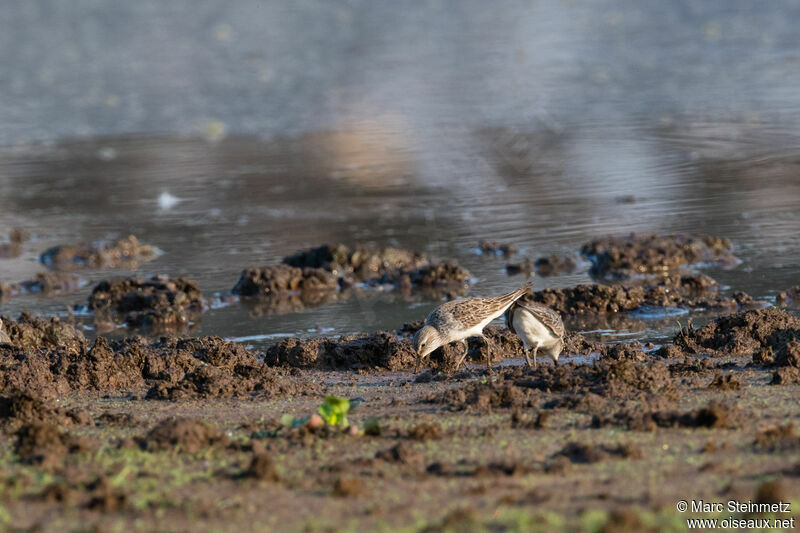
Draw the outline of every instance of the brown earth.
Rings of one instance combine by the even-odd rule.
[[[326,245],[301,251],[284,258],[281,264],[263,267],[251,267],[244,270],[233,290],[236,295],[270,297],[289,292],[301,293],[305,300],[306,294],[350,287],[357,283],[365,283],[369,285],[392,285],[398,288],[455,288],[469,283],[470,273],[452,260],[435,261],[420,253],[391,248],[379,248],[368,246],[359,246],[352,248],[342,244],[332,246]]]
[[[680,276],[669,276],[637,285],[609,284],[580,285],[571,288],[559,289],[548,288],[523,297],[546,305],[565,315],[600,314],[630,311],[644,307],[669,307],[717,309],[735,309],[742,305],[757,304],[749,295],[738,291],[730,297],[720,295],[717,283],[711,278],[703,274],[689,274]]]
[[[40,257],[40,262],[51,268],[58,269],[71,269],[84,267],[97,268],[115,268],[136,269],[141,264],[155,258],[158,254],[158,250],[153,246],[141,243],[134,235],[111,242],[105,243],[70,245],[64,245],[51,248],[42,253]]]
[[[116,323],[126,323],[133,327],[147,326],[159,330],[174,330],[186,327],[191,320],[196,318],[205,310],[205,301],[195,281],[189,280],[183,277],[172,279],[166,276],[155,276],[149,279],[130,278],[101,282],[95,286],[89,298],[89,309],[94,312],[96,321],[110,321]]]
[[[515,255],[518,251],[518,248],[514,244],[500,243],[495,241],[483,240],[478,243],[478,249],[484,254],[493,254],[507,256]]]
[[[23,293],[40,293],[46,295],[57,295],[76,291],[86,283],[83,279],[73,273],[61,272],[44,272],[42,273],[37,273],[34,279],[13,283],[0,283],[0,300],[4,300],[10,297]]]
[[[627,277],[637,274],[651,274],[700,263],[726,265],[735,265],[737,260],[732,251],[732,244],[728,239],[709,236],[637,234],[633,233],[625,236],[612,236],[595,239],[582,247],[581,253],[592,262],[592,274],[599,276]]]
[[[674,345],[661,351],[662,355],[670,357],[709,354],[716,356],[752,356],[754,363],[764,365],[789,366],[800,367],[800,319],[779,309],[770,308],[744,311],[719,318],[701,328],[695,329],[690,325],[678,332],[673,340]]]

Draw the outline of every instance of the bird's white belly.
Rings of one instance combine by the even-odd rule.
[[[467,330],[463,330],[458,336],[458,338],[454,339],[456,341],[465,339],[471,337],[479,337],[483,335],[483,329],[497,317],[490,317],[472,328]]]
[[[532,348],[537,345],[542,348],[548,348],[556,343],[559,339],[545,326],[541,322],[537,320],[529,313],[520,309],[516,309],[513,314],[512,320],[512,324],[515,330],[524,343],[526,350]]]

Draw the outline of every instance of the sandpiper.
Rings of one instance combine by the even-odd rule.
[[[9,343],[11,343],[11,339],[5,331],[3,322],[0,318],[0,344]]]
[[[415,372],[417,372],[423,359],[438,348],[453,342],[461,342],[464,347],[464,351],[456,365],[457,370],[464,361],[468,352],[468,346],[464,339],[475,336],[483,339],[489,349],[487,364],[491,369],[491,344],[482,331],[490,322],[499,317],[518,299],[530,289],[532,283],[528,283],[513,292],[494,297],[484,298],[472,298],[449,301],[434,309],[426,318],[423,327],[414,335],[414,347],[417,354],[417,363]]]
[[[563,350],[565,330],[562,319],[559,313],[542,304],[530,301],[526,300],[518,300],[506,311],[506,319],[510,330],[518,335],[523,342],[525,350],[524,354],[528,366],[536,368],[537,364],[536,357],[539,350],[552,357],[555,365],[557,365],[559,356]],[[533,365],[531,362],[528,351],[533,348]]]

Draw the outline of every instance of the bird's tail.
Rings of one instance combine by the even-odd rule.
[[[500,308],[504,310],[511,306],[514,302],[523,296],[531,290],[533,284],[532,280],[528,280],[523,286],[512,292],[491,298],[492,301]]]

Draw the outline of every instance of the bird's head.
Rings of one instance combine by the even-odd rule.
[[[413,341],[414,348],[417,354],[418,359],[422,359],[434,351],[442,345],[441,339],[438,331],[433,327],[429,325],[426,325],[416,332]]]

